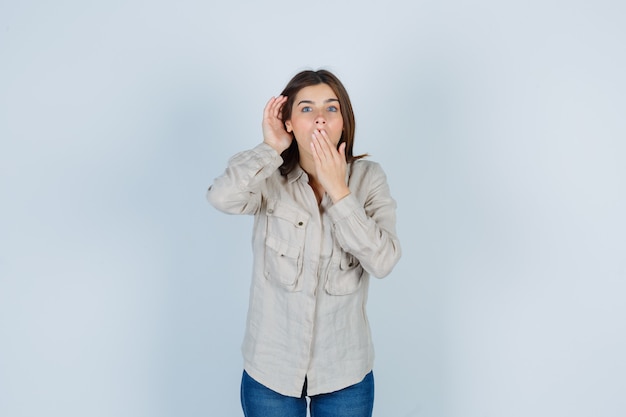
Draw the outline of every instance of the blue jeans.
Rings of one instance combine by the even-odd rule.
[[[291,397],[280,394],[266,387],[252,378],[244,370],[241,385],[241,402],[245,417],[306,417],[307,413],[306,385],[305,381],[301,397]],[[310,396],[310,417],[371,417],[372,413],[374,397],[374,380],[373,373],[369,372],[361,382],[335,392]]]

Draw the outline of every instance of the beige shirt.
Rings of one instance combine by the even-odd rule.
[[[384,172],[378,164],[367,160],[358,160],[348,165],[347,181],[351,194],[334,204],[326,194],[319,206],[306,174],[299,166],[287,176],[282,176],[278,169],[282,162],[280,155],[267,144],[263,143],[250,150],[239,153],[230,159],[226,171],[208,188],[207,199],[218,209],[231,214],[251,214],[255,216],[253,236],[253,271],[246,331],[242,347],[245,369],[250,376],[267,387],[284,395],[300,397],[306,376],[308,395],[314,395],[336,391],[359,382],[372,369],[374,353],[366,311],[369,276],[383,277],[390,273],[400,257],[400,248],[396,233],[395,201],[391,197]]]

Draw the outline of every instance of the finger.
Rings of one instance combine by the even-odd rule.
[[[264,108],[264,118],[269,118],[271,114],[273,106],[273,104],[275,101],[275,97],[271,97],[266,104]]]
[[[274,99],[271,104],[270,111],[270,115],[275,118],[276,117],[279,110],[279,108],[278,104],[280,101],[281,97],[279,96],[275,98]]]
[[[327,160],[332,157],[331,151],[329,148],[327,140],[324,136],[323,131],[317,130],[313,133],[314,137],[316,148],[321,160]]]
[[[325,154],[328,158],[332,158],[340,156],[339,155],[337,148],[332,142],[328,134],[325,130],[321,130],[320,132],[321,136],[322,147]]]
[[[278,118],[281,120],[282,120],[283,110],[286,103],[288,99],[288,97],[284,96],[282,96],[282,98],[280,101],[278,114]]]
[[[313,131],[311,139],[311,147],[313,151],[314,156],[318,159],[320,159],[322,155],[322,151],[320,141],[318,137],[318,133],[317,131]]]
[[[316,166],[316,169],[318,169],[322,163],[321,157],[321,151],[319,147],[319,142],[317,138],[314,133],[310,144],[313,158]]]
[[[343,161],[344,159],[344,162],[346,158],[345,156],[346,142],[341,142],[338,150],[340,155]]]
[[[278,115],[287,97],[281,96],[277,97],[271,97],[268,101],[264,109],[264,117],[267,119],[276,118]]]
[[[283,106],[287,99],[287,97],[285,96],[278,96],[274,102],[273,105],[273,113],[275,117],[280,118],[281,111]]]
[[[336,146],[334,146],[328,134],[325,130],[322,130],[320,131],[325,143],[328,147],[328,148],[332,150],[336,149]]]

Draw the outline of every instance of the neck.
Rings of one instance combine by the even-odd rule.
[[[307,173],[308,177],[308,183],[313,191],[317,201],[317,204],[320,205],[325,191],[321,185],[318,180],[313,160],[305,158],[300,158],[299,163],[301,168]]]
[[[308,176],[310,181],[315,182],[317,182],[317,178],[314,161],[310,158],[304,157],[306,156],[301,155],[299,160],[299,164],[302,169],[306,172]]]

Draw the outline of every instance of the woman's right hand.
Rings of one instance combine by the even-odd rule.
[[[282,107],[287,100],[287,96],[280,96],[276,97],[272,97],[265,106],[262,126],[264,142],[271,146],[273,148],[280,154],[290,146],[293,139],[291,134],[286,131],[282,117]]]

